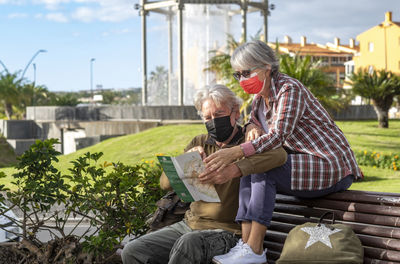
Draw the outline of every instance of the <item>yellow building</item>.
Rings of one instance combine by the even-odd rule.
[[[374,69],[378,70],[383,69],[395,73],[400,74],[400,22],[396,22],[392,21],[392,12],[386,12],[385,17],[385,21],[378,25],[364,32],[357,36],[357,40],[359,41],[360,51],[357,55],[353,57],[355,68],[357,70],[361,68],[366,68],[372,71]]]
[[[336,82],[336,86],[342,88],[344,83],[346,71],[348,67],[345,67],[346,63],[352,60],[353,56],[359,51],[359,47],[356,44],[354,39],[350,39],[349,44],[345,45],[341,43],[339,38],[334,38],[334,43],[326,43],[326,45],[312,43],[308,43],[305,36],[301,37],[300,43],[293,43],[292,39],[288,36],[284,36],[284,42],[279,43],[279,52],[282,54],[289,54],[293,56],[296,54],[303,56],[309,55],[313,61],[322,61],[323,70],[331,76]],[[268,43],[271,48],[276,49],[276,43]]]

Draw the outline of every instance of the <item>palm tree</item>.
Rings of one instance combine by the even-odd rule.
[[[249,94],[245,93],[240,86],[238,81],[232,76],[234,72],[230,63],[231,54],[236,48],[242,44],[242,43],[235,41],[232,35],[228,35],[227,45],[226,48],[227,52],[223,52],[218,50],[211,50],[210,53],[212,55],[208,62],[208,67],[203,71],[209,71],[214,73],[218,82],[222,83],[232,90],[238,96],[243,100],[243,104],[241,110],[239,111],[243,112],[245,121],[247,121],[248,117],[248,108],[251,104],[251,102],[253,97]]]
[[[357,72],[352,74],[349,78],[353,88],[354,93],[363,97],[371,100],[375,111],[378,117],[379,127],[384,128],[389,128],[388,117],[388,112],[391,106],[392,106],[393,100],[396,95],[400,95],[400,77],[393,74],[392,72],[384,70],[380,70],[378,71],[374,70],[370,73],[367,69],[359,69]]]
[[[339,89],[334,86],[334,80],[327,74],[323,71],[323,67],[321,67],[321,61],[313,61],[310,55],[302,56],[296,54],[293,56],[286,54],[279,55],[280,63],[280,71],[298,80],[306,86],[327,110],[338,110],[342,108],[349,102],[341,96],[344,94],[343,89]]]
[[[151,71],[150,73],[149,84],[149,92],[150,102],[153,104],[164,104],[166,99],[167,97],[168,99],[168,70],[163,66],[156,66],[155,71]]]
[[[18,73],[14,73],[12,74],[8,72],[0,74],[0,103],[3,105],[6,116],[9,119],[11,119],[13,115],[13,106],[15,106],[19,103],[20,89],[20,88],[22,81],[23,80],[18,77]]]
[[[50,93],[45,86],[41,85],[37,86],[36,87],[34,83],[27,83],[19,86],[18,91],[19,89],[19,94],[18,103],[16,106],[21,117],[25,115],[26,107],[29,106],[35,106],[46,105],[49,103],[50,99]]]
[[[344,107],[348,101],[343,99],[341,95],[342,91],[335,88],[333,79],[323,71],[320,62],[313,62],[310,56],[301,57],[297,54],[293,57],[285,54],[281,56],[278,52],[278,45],[276,45],[276,53],[279,57],[280,61],[281,72],[285,73],[292,77],[296,78],[309,88],[322,104],[326,108],[329,110],[337,110]],[[209,67],[204,69],[215,73],[218,81],[224,84],[235,92],[240,97],[245,101],[240,111],[244,110],[245,121],[247,118],[247,112],[246,110],[251,103],[252,99],[252,96],[244,92],[237,81],[232,76],[233,70],[230,63],[231,54],[225,53],[213,50],[214,51],[210,51],[213,55],[208,63]],[[238,46],[242,44],[234,40],[232,36],[228,36],[227,50],[232,53]],[[257,39],[257,36],[256,36],[251,39]]]

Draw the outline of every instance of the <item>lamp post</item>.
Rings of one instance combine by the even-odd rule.
[[[34,82],[32,83],[36,84],[36,64],[35,63],[31,64],[33,65],[34,73]]]
[[[93,63],[95,60],[95,58],[91,58],[90,63],[90,84],[91,98],[92,103],[93,101]]]
[[[8,73],[8,70],[4,63],[0,60],[0,65],[2,65],[2,66],[7,73]]]
[[[32,57],[26,66],[22,74],[21,78],[22,80],[24,76],[26,71],[27,70],[29,66],[38,54],[41,53],[47,52],[47,50],[41,49],[37,51]]]

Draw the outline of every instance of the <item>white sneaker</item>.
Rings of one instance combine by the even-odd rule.
[[[232,254],[229,254],[230,252],[224,255],[214,257],[213,259],[214,263],[223,264],[261,264],[266,263],[267,259],[266,258],[266,251],[265,249],[261,255],[254,253],[250,246],[244,242],[241,246],[236,249],[235,250]]]
[[[227,262],[223,262],[223,258],[224,259],[231,256],[232,255],[236,252],[241,249],[244,244],[242,239],[239,239],[238,243],[232,248],[230,250],[228,253],[222,255],[214,256],[212,260],[214,264],[222,264]]]

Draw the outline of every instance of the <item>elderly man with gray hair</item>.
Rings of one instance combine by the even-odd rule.
[[[192,202],[190,208],[186,213],[184,220],[133,240],[124,247],[122,254],[123,264],[149,263],[156,264],[168,263],[173,264],[196,263],[201,264],[210,263],[214,256],[224,254],[237,244],[240,233],[240,226],[234,221],[238,208],[238,194],[240,177],[251,174],[265,172],[283,165],[286,161],[287,155],[283,147],[272,150],[235,161],[222,170],[212,172],[216,190],[222,202],[214,203],[200,201]],[[244,136],[243,129],[237,122],[240,117],[241,100],[229,89],[222,85],[214,85],[213,87],[199,91],[195,96],[195,106],[204,121],[208,134],[198,135],[185,147],[185,152],[194,151],[199,151],[203,159],[218,150],[235,146],[244,142]],[[164,172],[160,178],[160,184],[162,189],[172,189]]]

